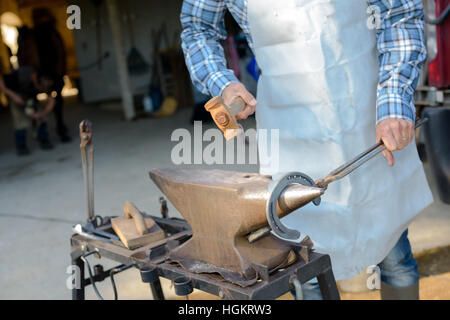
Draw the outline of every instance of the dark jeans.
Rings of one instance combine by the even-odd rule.
[[[381,281],[393,287],[407,287],[416,283],[419,278],[417,267],[417,263],[412,254],[410,243],[408,239],[408,229],[401,236],[397,243],[381,263],[379,263]],[[321,300],[322,298],[319,286],[316,279],[314,279],[303,285],[303,296],[305,300]]]

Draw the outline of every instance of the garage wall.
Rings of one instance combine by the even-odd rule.
[[[101,44],[103,52],[109,52],[109,57],[103,60],[101,70],[97,65],[88,67],[98,61],[96,29],[96,8],[91,0],[74,0],[69,3],[78,5],[81,9],[81,29],[73,31],[80,77],[82,94],[85,102],[93,102],[120,98],[119,85],[116,72],[115,59],[114,55],[106,5],[103,0],[100,10]],[[130,27],[127,22],[127,16],[131,16],[135,46],[150,66],[152,66],[152,30],[156,31],[160,28],[163,22],[167,25],[167,34],[170,42],[179,41],[179,34],[181,30],[179,16],[182,0],[149,1],[145,0],[133,0],[129,1],[118,1],[119,11],[121,15],[122,23],[121,27],[123,36],[126,55],[131,48]],[[150,82],[151,72],[151,67],[148,73],[141,75],[130,75],[133,93],[138,94],[146,92]]]

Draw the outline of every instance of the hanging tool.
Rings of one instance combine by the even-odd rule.
[[[135,42],[134,36],[135,32],[133,30],[133,24],[134,16],[130,14],[127,3],[125,1],[124,6],[124,11],[129,33],[131,47],[127,56],[127,64],[130,75],[140,75],[145,74],[149,71],[149,66],[142,55],[136,47]]]

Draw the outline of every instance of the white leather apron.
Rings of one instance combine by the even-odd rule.
[[[367,27],[367,2],[358,0],[248,0],[248,19],[256,57],[262,72],[258,85],[256,116],[258,129],[279,129],[279,166],[273,163],[261,164],[260,173],[273,175],[293,171],[304,172],[314,179],[321,178],[375,143],[376,97],[379,64],[377,58],[375,31]],[[349,278],[361,272],[364,267],[380,263],[393,247],[412,219],[433,200],[413,141],[405,150],[394,152],[395,164],[393,168],[388,167],[386,160],[380,155],[366,163],[344,179],[330,184],[318,208],[311,204],[290,215],[283,220],[286,225],[310,236],[318,252],[330,254],[336,279]],[[261,159],[262,144],[267,142],[258,140]]]

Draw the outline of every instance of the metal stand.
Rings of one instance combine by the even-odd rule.
[[[72,260],[72,264],[75,265],[80,272],[77,276],[81,279],[79,282],[80,287],[78,288],[75,286],[72,290],[72,300],[84,300],[85,298],[84,273],[84,263],[81,259],[81,257]]]
[[[179,285],[178,294],[186,295],[193,288],[221,297],[223,299],[249,299],[260,300],[275,299],[288,292],[293,288],[292,279],[296,278],[302,284],[312,279],[317,278],[323,297],[328,300],[339,300],[340,298],[332,270],[329,256],[314,252],[310,252],[308,264],[301,259],[286,268],[274,272],[267,278],[251,286],[245,288],[225,281],[217,275],[209,274],[197,274],[186,271],[179,266],[166,260],[170,250],[190,238],[192,234],[188,224],[184,220],[155,217],[151,216],[168,235],[167,238],[134,250],[129,250],[123,246],[114,243],[87,238],[78,234],[73,235],[71,239],[72,251],[72,263],[80,268],[81,286],[72,290],[72,300],[83,300],[85,296],[85,286],[93,284],[90,278],[85,279],[84,263],[82,257],[95,251],[99,255],[117,262],[122,266],[133,266],[140,270],[142,282],[149,283],[154,300],[164,300],[164,295],[160,281],[160,277],[175,281]],[[94,274],[91,279],[95,282],[102,281],[108,277],[114,268],[105,272],[100,265],[96,265]],[[98,228],[104,231],[109,231],[111,227],[109,223]],[[184,282],[180,282],[181,277],[188,280]]]
[[[322,295],[325,300],[339,300],[340,298],[339,292],[337,288],[333,272],[331,266],[331,261],[329,261],[329,267],[325,269],[322,273],[317,276],[317,278]],[[326,259],[330,260],[329,256],[327,254]]]
[[[152,267],[148,268],[143,268],[140,270],[141,276],[142,281],[145,283],[149,283],[150,287],[154,300],[165,300],[160,281],[158,274],[158,270],[155,268]]]

